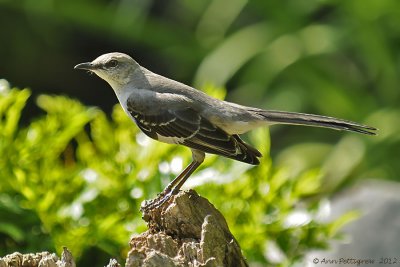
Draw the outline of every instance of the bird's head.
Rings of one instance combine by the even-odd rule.
[[[91,62],[81,63],[75,66],[74,69],[82,69],[87,70],[94,73],[107,82],[115,89],[126,84],[130,81],[134,71],[140,67],[138,63],[129,56],[125,54],[116,52],[102,55],[97,58]]]

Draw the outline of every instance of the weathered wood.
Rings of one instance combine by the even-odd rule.
[[[0,258],[0,267],[76,267],[75,262],[71,253],[65,246],[61,255],[61,260],[55,253],[51,253],[46,251],[44,252],[23,254],[18,252],[13,253]],[[111,259],[109,263],[106,267],[121,267],[115,259]]]
[[[0,258],[0,267],[6,267],[10,266],[15,267],[76,267],[75,263],[71,253],[65,246],[62,253],[61,260],[54,253],[46,252],[22,254],[18,252],[15,252],[4,257]]]
[[[143,218],[147,221],[149,229],[145,232],[137,236],[132,237],[130,244],[131,249],[128,254],[125,267],[148,266],[243,266],[248,266],[242,254],[238,243],[230,232],[226,221],[220,212],[206,199],[200,196],[193,190],[188,191],[181,191],[162,206],[149,211],[144,211]]]

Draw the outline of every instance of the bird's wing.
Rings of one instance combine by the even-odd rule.
[[[163,103],[153,103],[153,109],[146,105],[135,105],[135,100],[128,97],[127,104],[127,109],[139,127],[145,134],[154,139],[168,143],[180,144],[208,153],[216,154],[248,163],[257,165],[260,161],[256,158],[261,156],[260,152],[245,143],[236,135],[230,135],[203,117],[191,107],[186,106],[168,105],[163,98]],[[157,102],[156,98],[151,100]],[[162,108],[158,104],[162,104]]]

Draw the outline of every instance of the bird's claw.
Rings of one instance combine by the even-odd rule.
[[[140,210],[143,212],[147,212],[151,210],[160,208],[164,204],[174,195],[178,193],[173,190],[172,191],[166,192],[164,192],[164,191],[159,194],[158,194],[157,198],[150,200],[146,200],[142,202]]]

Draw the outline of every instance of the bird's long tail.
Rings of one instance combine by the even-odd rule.
[[[329,128],[338,130],[342,130],[360,133],[370,135],[376,135],[377,129],[373,127],[346,120],[339,119],[331,117],[309,114],[292,112],[288,112],[268,110],[251,110],[264,117],[268,121],[273,123],[288,124],[309,126]]]

